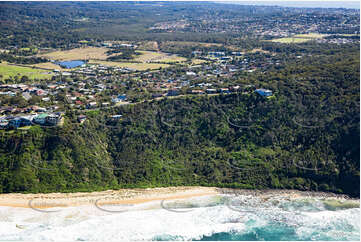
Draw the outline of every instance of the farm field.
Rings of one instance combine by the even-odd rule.
[[[328,35],[324,34],[312,33],[307,33],[309,34],[298,34],[291,37],[289,37],[274,39],[270,40],[271,42],[286,43],[302,43],[313,40],[318,39],[320,39]]]
[[[272,42],[285,43],[302,43],[313,40],[309,38],[298,38],[288,37],[284,37],[286,38],[281,38],[269,40]]]
[[[335,35],[344,36],[351,37],[356,36],[360,36],[360,34],[337,34]]]
[[[29,67],[18,66],[14,65],[10,65],[6,63],[0,63],[0,75],[2,75],[4,80],[5,79],[11,76],[18,76],[16,75],[22,76],[26,75],[27,76],[31,79],[42,78],[49,78],[53,75],[51,74],[47,74],[45,70],[37,69]]]
[[[218,43],[211,43],[199,42],[183,41],[168,41],[161,44],[164,45],[170,45],[174,46],[178,45],[183,46],[201,46],[205,47],[218,46],[222,46],[222,44]]]
[[[196,65],[198,64],[201,64],[207,62],[206,60],[198,59],[193,59],[192,58],[191,63]]]
[[[167,64],[148,63],[139,63],[121,62],[102,61],[94,60],[89,60],[88,64],[100,64],[109,66],[113,66],[123,68],[129,68],[141,71],[143,70],[152,69],[157,69],[161,67],[163,68],[171,66]]]
[[[73,69],[66,69],[62,68],[58,65],[55,64],[51,62],[44,62],[46,63],[41,63],[29,65],[28,66],[32,68],[32,67],[37,68],[42,68],[52,70],[57,69],[61,71],[70,71]]]
[[[134,61],[138,61],[143,63],[152,62],[182,62],[186,61],[186,58],[177,56],[178,55],[173,55],[161,52],[145,51],[136,51],[142,55],[135,56]]]
[[[262,48],[255,48],[250,51],[248,52],[251,53],[255,53],[259,52],[269,54],[267,53],[271,53],[269,51],[261,49]]]
[[[154,41],[145,41],[137,43],[138,47],[138,49],[142,50],[146,50],[157,51],[159,50],[158,42]]]
[[[89,59],[106,60],[109,56],[105,52],[109,50],[108,49],[103,47],[87,47],[83,48],[77,48],[69,50],[63,51],[56,51],[44,54],[38,55],[39,57],[43,57],[48,58],[54,60],[62,61],[81,60]]]
[[[299,34],[292,36],[295,38],[304,38],[315,39],[319,39],[324,37],[328,35],[315,33],[310,33],[308,34]]]
[[[185,62],[187,59],[186,58],[174,55],[170,55],[168,56],[167,56],[163,58],[157,60],[153,60],[153,62],[161,62],[174,63],[178,63]]]

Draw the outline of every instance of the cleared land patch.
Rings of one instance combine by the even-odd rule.
[[[55,64],[51,62],[44,62],[46,63],[41,63],[29,65],[27,66],[37,68],[42,68],[52,70],[56,69],[62,71],[70,71],[73,69],[66,69],[62,68],[58,65]]]
[[[200,64],[207,62],[206,60],[198,59],[192,59],[192,64],[197,64],[195,65]]]
[[[0,75],[2,75],[4,80],[5,79],[9,77],[22,76],[27,76],[31,79],[36,79],[36,78],[40,79],[49,78],[53,75],[51,74],[47,74],[45,70],[38,69],[29,67],[18,66],[14,65],[10,65],[6,63],[0,63]]]
[[[89,59],[106,60],[107,58],[111,56],[112,55],[107,55],[106,53],[109,49],[102,47],[87,47],[83,48],[77,48],[69,50],[61,51],[57,51],[39,55],[37,56],[43,57],[54,60],[62,61],[81,60]]]
[[[254,48],[256,49],[252,49],[252,50],[248,52],[250,53],[254,53],[258,52],[265,53],[271,53],[268,51],[264,50],[260,48]]]
[[[315,33],[310,33],[308,34],[299,34],[292,36],[295,38],[304,38],[315,39],[319,39],[324,37],[328,35]]]
[[[137,43],[138,45],[138,49],[147,50],[149,50],[158,51],[159,49],[158,43],[155,41],[146,41]]]
[[[222,44],[218,43],[210,43],[200,42],[182,41],[169,41],[162,43],[162,46],[169,46],[167,45],[174,46],[178,46],[176,45],[183,46],[200,46],[205,47],[218,46],[222,46]]]
[[[160,67],[165,68],[171,66],[167,64],[149,63],[137,63],[117,62],[105,61],[91,60],[87,63],[92,64],[101,64],[107,66],[111,66],[123,68],[129,68],[141,71],[143,70],[152,69],[159,69]]]
[[[160,52],[146,51],[136,51],[142,55],[135,56],[134,61],[138,61],[143,63],[154,62],[182,62],[186,61],[186,58],[177,56],[177,55]]]
[[[311,40],[313,39],[307,38],[297,38],[287,37],[285,38],[281,38],[269,40],[272,42],[285,43],[303,43]]]
[[[321,39],[326,36],[327,36],[326,34],[310,33],[306,34],[298,34],[291,37],[289,37],[274,39],[270,40],[271,42],[286,43],[302,43],[313,40],[317,39]]]

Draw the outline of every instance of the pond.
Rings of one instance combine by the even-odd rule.
[[[57,64],[64,68],[70,69],[73,68],[78,67],[86,63],[83,61],[77,60],[73,60],[75,61],[68,61],[58,62]]]

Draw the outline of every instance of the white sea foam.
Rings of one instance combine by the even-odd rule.
[[[44,213],[24,208],[16,208],[0,207],[0,239],[5,240],[45,240],[49,241],[66,240],[99,240],[103,241],[122,240],[143,240],[164,239],[185,240],[200,239],[204,236],[209,236],[213,234],[222,232],[247,233],[256,228],[266,227],[272,224],[281,224],[293,228],[299,238],[321,240],[325,238],[342,239],[355,239],[360,233],[360,209],[356,208],[333,211],[322,210],[318,211],[294,211],[297,206],[292,207],[292,211],[281,206],[266,209],[262,209],[262,204],[255,204],[254,212],[237,212],[224,204],[214,203],[214,198],[204,197],[200,199],[186,199],[185,204],[192,204],[189,212],[179,213],[161,208],[159,201],[128,207],[131,211],[118,213],[109,213],[98,209],[94,206],[89,206],[62,208],[58,213]],[[109,210],[124,209],[124,207],[108,206]],[[172,205],[168,201],[167,206]],[[194,206],[197,202],[198,206]]]

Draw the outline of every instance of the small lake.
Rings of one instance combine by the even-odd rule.
[[[86,63],[83,61],[77,60],[73,60],[75,61],[68,61],[58,62],[57,64],[64,68],[70,69],[73,68],[78,67]]]

